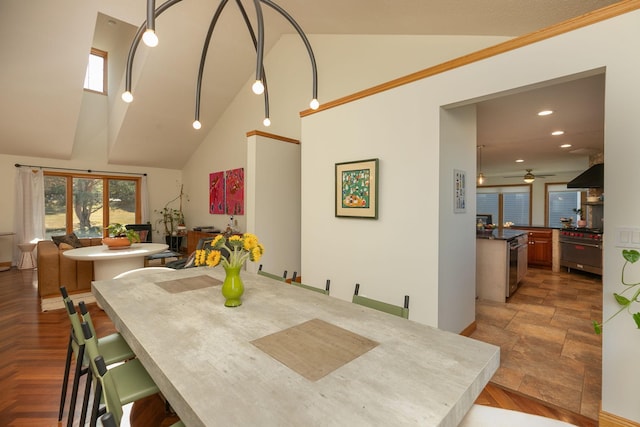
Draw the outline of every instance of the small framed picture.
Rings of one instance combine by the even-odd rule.
[[[454,213],[464,213],[466,210],[466,173],[461,170],[454,169]]]
[[[377,219],[378,214],[377,210],[378,200],[378,159],[370,159],[366,160],[339,163],[335,164],[335,217],[353,217],[360,218]]]

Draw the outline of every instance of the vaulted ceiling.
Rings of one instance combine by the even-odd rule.
[[[145,18],[145,2],[141,0],[111,0],[36,2],[20,0],[1,0],[0,8],[0,154],[66,159],[72,158],[78,123],[82,120],[83,84],[88,51],[96,44],[115,47],[108,60],[122,63],[126,60],[126,49],[136,28]],[[185,0],[158,18],[156,29],[162,36],[162,48],[147,56],[143,47],[139,49],[134,78],[140,77],[135,92],[146,101],[118,107],[110,125],[109,163],[126,164],[131,157],[142,159],[137,164],[180,169],[207,133],[208,127],[194,133],[189,125],[193,119],[193,83],[181,77],[197,68],[205,32],[217,4],[207,0]],[[465,0],[278,0],[278,4],[288,11],[308,34],[399,34],[519,36],[617,2],[613,0]],[[215,99],[217,103],[208,105],[208,123],[215,123],[243,84],[247,82],[254,70],[255,52],[247,39],[247,31],[233,2],[229,2],[229,13],[222,16],[215,32],[226,35],[215,43],[216,55],[233,58],[216,79],[225,83],[204,88],[203,97]],[[274,12],[265,7],[265,21],[268,28],[265,51],[284,33],[294,32],[283,19],[271,19]],[[111,106],[120,101],[118,93],[109,93]],[[526,133],[528,124],[522,122],[519,133]],[[245,0],[247,11],[252,14],[253,4]],[[486,109],[499,108],[487,103]]]

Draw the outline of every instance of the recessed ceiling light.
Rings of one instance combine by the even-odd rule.
[[[518,159],[514,162],[519,163],[521,163],[525,161],[522,159]]]
[[[551,110],[545,110],[538,112],[538,115],[541,116],[545,116],[553,114],[553,111]]]
[[[563,144],[559,147],[562,148],[569,148],[573,145],[569,144]]]
[[[564,133],[564,131],[560,130],[556,131],[554,131],[551,133],[553,136],[557,136],[565,134]]]

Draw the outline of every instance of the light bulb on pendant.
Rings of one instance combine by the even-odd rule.
[[[311,109],[313,110],[317,110],[319,108],[319,104],[318,100],[314,98],[309,104]]]
[[[201,129],[201,122],[199,120],[195,120],[192,125],[194,129],[198,130]]]
[[[477,183],[480,185],[481,185],[485,182],[485,178],[482,172],[478,175],[477,179]]]
[[[257,95],[259,95],[263,93],[264,91],[264,86],[261,80],[256,80],[252,86],[252,91]]]
[[[157,36],[154,30],[152,29],[147,29],[144,33],[142,37],[143,40],[145,44],[146,45],[150,47],[155,47],[157,46],[159,41]]]
[[[122,93],[121,97],[123,101],[127,103],[131,103],[133,100],[133,96],[131,92],[130,91],[126,91]]]
[[[263,124],[265,127],[269,127],[271,124],[271,122],[269,118],[267,117],[263,120]]]

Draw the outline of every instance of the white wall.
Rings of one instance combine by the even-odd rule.
[[[306,275],[311,273],[319,279],[331,275],[333,295],[348,299],[351,285],[357,279],[367,284],[364,290],[370,296],[394,302],[405,292],[412,294],[411,319],[440,327],[441,313],[450,312],[453,317],[460,308],[458,301],[438,296],[438,291],[452,284],[437,281],[449,272],[466,267],[459,257],[446,256],[450,251],[441,252],[437,241],[465,231],[457,228],[439,227],[437,213],[443,200],[439,193],[452,191],[445,168],[456,155],[461,164],[475,162],[476,147],[469,147],[469,152],[461,152],[459,144],[445,145],[439,142],[447,140],[437,116],[440,106],[462,103],[503,91],[606,67],[605,161],[608,165],[605,178],[606,205],[605,210],[607,233],[604,240],[604,318],[616,310],[611,294],[620,290],[619,276],[622,259],[614,241],[615,229],[624,226],[640,227],[640,199],[633,194],[637,159],[640,155],[640,113],[638,76],[640,72],[640,11],[633,12],[552,38],[349,104],[303,118],[302,182],[303,186],[302,267]],[[635,367],[640,356],[640,337],[631,320],[625,315],[612,322],[605,331],[603,350],[603,410],[631,420],[640,421],[640,407],[637,403],[636,385],[640,382],[640,373]],[[379,156],[381,163],[380,217],[377,221],[339,220],[333,216],[332,170],[334,162]],[[475,282],[470,282],[460,292],[472,293]],[[466,248],[458,247],[464,256],[472,252]]]
[[[12,231],[14,226],[14,192],[16,171],[15,163],[53,167],[97,170],[148,174],[149,200],[151,211],[162,208],[165,202],[179,192],[179,184],[181,180],[182,171],[156,168],[111,165],[106,162],[107,138],[107,98],[101,95],[85,92],[75,137],[72,157],[68,160],[63,160],[20,156],[0,155],[0,181],[5,189],[4,206],[3,213],[0,217],[0,231]],[[0,262],[8,261],[13,256],[9,238],[1,238],[0,243]],[[162,241],[162,236],[154,232],[154,241]],[[152,220],[157,218],[152,215]]]
[[[455,310],[437,310],[437,324],[440,329],[458,332],[463,330],[475,321],[475,286],[470,287],[469,283],[475,284],[475,261],[476,257],[475,214],[476,210],[475,189],[476,164],[475,157],[468,154],[476,150],[476,109],[473,105],[448,110],[441,109],[440,125],[441,129],[439,149],[440,164],[439,179],[440,184],[439,199],[439,216],[438,225],[431,231],[437,236],[439,244],[438,284],[445,284],[438,287],[438,298],[437,307],[455,307]],[[454,212],[454,170],[466,171],[466,211],[462,213]],[[450,267],[457,264],[457,268]],[[433,156],[438,157],[434,151]]]
[[[295,139],[300,137],[300,111],[307,109],[311,96],[311,75],[307,53],[296,35],[285,35],[265,57],[265,66],[269,83],[271,127],[267,128],[262,127],[263,111],[263,99],[252,94],[250,88],[254,79],[248,72],[247,83],[188,162],[183,171],[185,190],[191,199],[185,210],[187,226],[212,225],[222,228],[227,226],[228,215],[210,215],[208,208],[208,175],[212,172],[246,166],[247,152],[247,142],[246,133],[255,129]],[[508,39],[503,37],[443,36],[399,36],[309,35],[318,65],[319,97],[321,103],[328,101],[448,60]],[[278,188],[272,188],[267,196],[273,200],[282,198]],[[241,231],[247,230],[247,217],[236,216]],[[275,247],[268,250],[279,251],[283,247]],[[201,120],[206,120],[205,112]]]
[[[287,277],[291,277],[294,271],[300,273],[300,144],[293,143],[258,135],[248,137],[248,154],[246,179],[246,205],[247,231],[256,234],[265,248],[265,252],[258,264],[262,264],[265,271],[280,275],[284,270],[288,272]],[[249,262],[246,269],[256,271],[258,266]],[[273,198],[274,193],[278,194],[277,198]]]

